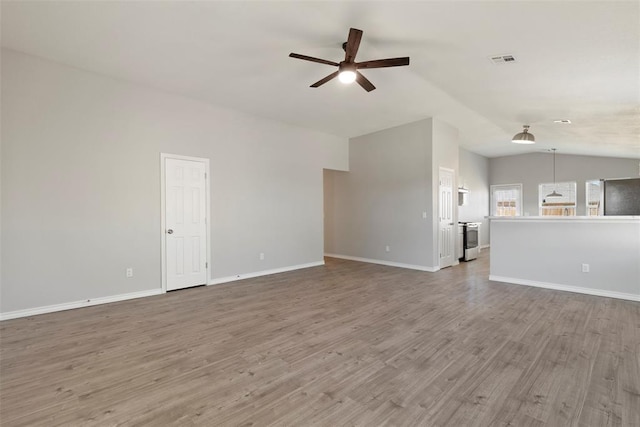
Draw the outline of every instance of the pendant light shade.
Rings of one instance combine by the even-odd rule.
[[[523,127],[523,131],[517,134],[512,138],[512,142],[514,143],[523,144],[533,144],[535,143],[535,139],[534,135],[528,132],[529,128],[529,125],[524,125]]]
[[[555,173],[556,169],[556,159],[555,161],[556,149],[554,148],[550,149],[553,153],[553,179],[554,187],[555,187],[556,181],[556,177]],[[546,198],[558,198],[563,197],[563,195],[557,192],[555,188],[550,194],[546,195]]]

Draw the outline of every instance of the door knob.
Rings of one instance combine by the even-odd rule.
[[[169,234],[173,234],[173,230],[172,229],[168,229],[167,232]]]

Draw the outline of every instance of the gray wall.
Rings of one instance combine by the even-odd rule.
[[[489,222],[486,218],[489,214],[489,159],[461,148],[459,150],[459,185],[469,189],[466,204],[458,207],[459,221],[472,222],[479,222],[482,224],[480,228],[480,245],[483,246],[489,245]]]
[[[431,212],[430,198],[431,121],[422,121],[350,139],[350,157],[349,173],[331,172],[333,176],[333,240],[325,249],[327,253],[416,265],[429,266],[432,255],[430,242],[433,237],[430,227],[431,219],[422,219],[422,212]],[[386,245],[390,246],[390,252],[385,252]]]
[[[533,153],[521,155],[491,158],[489,162],[490,178],[490,185],[519,183],[523,183],[523,215],[538,216],[538,184],[553,182],[553,159],[551,153]],[[577,181],[577,215],[586,215],[585,198],[585,182],[588,180],[604,178],[608,179],[613,178],[637,177],[639,172],[639,159],[617,158],[611,158],[556,154],[556,182]]]
[[[537,286],[640,301],[640,220],[620,217],[568,218],[564,217],[546,218],[530,218],[520,217],[492,220],[492,241],[490,265],[490,278],[497,281]],[[589,265],[589,272],[583,272],[583,264]]]
[[[160,152],[208,158],[211,162],[211,259],[213,279],[323,261],[323,168],[348,169],[348,140],[266,120],[91,73],[11,51],[2,50],[2,69],[1,260],[0,313],[161,288],[160,185]],[[134,278],[125,279],[125,267],[134,267]],[[265,252],[265,259],[260,262],[258,253]]]
[[[458,165],[457,129],[437,120],[427,119],[421,121],[350,139],[350,172],[327,172],[332,177],[325,180],[325,193],[334,200],[324,202],[333,209],[326,210],[325,233],[325,253],[429,268],[438,268],[437,214],[438,182],[439,165],[453,169],[455,178]],[[390,252],[385,252],[386,245],[390,246]]]
[[[342,172],[326,169],[323,171],[324,189],[324,249],[325,253],[329,252],[327,248],[334,248],[334,243],[335,227],[334,223],[335,199],[334,190],[335,182],[334,175]]]

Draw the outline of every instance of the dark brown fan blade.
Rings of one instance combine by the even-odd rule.
[[[365,77],[360,73],[361,72],[356,71],[356,80],[358,84],[362,87],[368,92],[372,91],[372,90],[376,89],[374,85]]]
[[[354,62],[361,40],[363,32],[360,30],[353,28],[351,28],[349,33],[347,42],[345,50],[345,61],[351,63],[349,62]]]
[[[410,59],[409,57],[400,57],[398,58],[394,58],[375,60],[361,62],[355,64],[357,69],[363,69],[380,68],[389,67],[404,66],[409,65]]]
[[[337,71],[329,75],[315,83],[310,86],[315,88],[320,86],[324,84],[337,76],[338,76],[339,72]]]
[[[338,63],[322,59],[312,57],[304,55],[294,53],[290,53],[289,56],[290,57],[304,60],[335,66],[339,66],[339,64]]]

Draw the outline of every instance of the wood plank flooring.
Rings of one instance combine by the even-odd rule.
[[[513,285],[488,281],[488,254],[484,251],[480,259],[432,273],[327,258],[324,266],[215,286],[188,289],[158,296],[0,322],[0,425],[5,426],[192,426],[640,426],[640,303]]]

